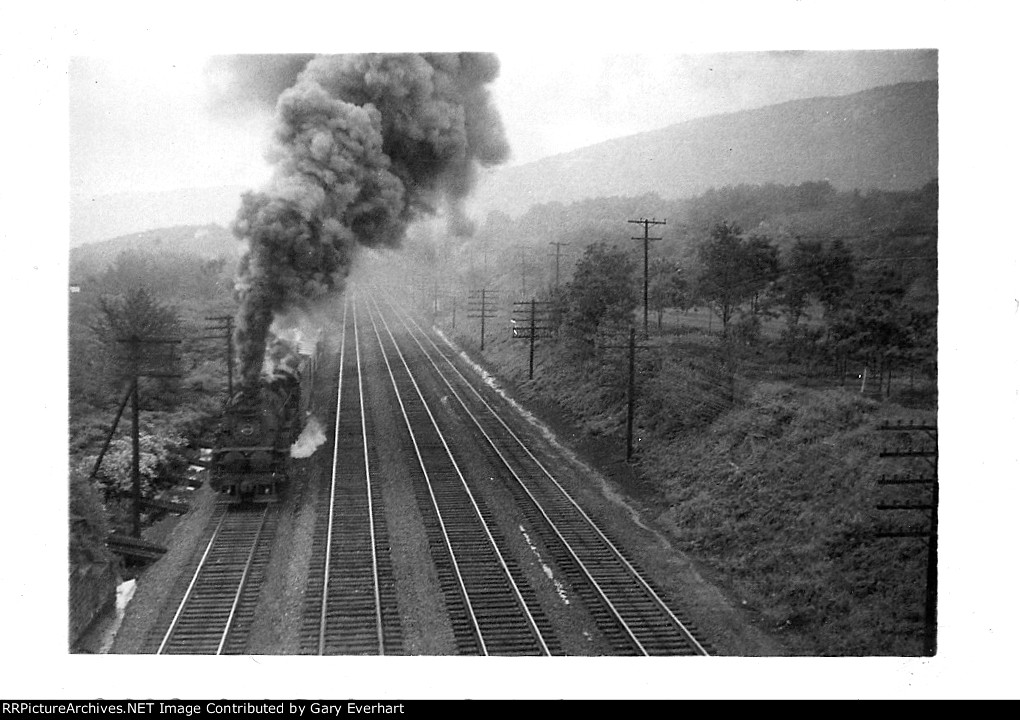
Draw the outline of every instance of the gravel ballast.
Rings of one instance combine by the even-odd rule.
[[[783,649],[754,626],[751,614],[733,607],[670,542],[668,535],[656,528],[650,513],[620,486],[632,480],[630,468],[570,441],[583,436],[561,418],[543,408],[531,408],[528,419],[512,410],[504,414],[520,436],[529,438],[547,467],[599,525],[639,565],[672,606],[679,607],[716,654],[739,656],[783,655]],[[409,480],[406,431],[370,325],[366,321],[361,331],[363,368],[377,368],[365,375],[365,396],[375,434],[370,450],[370,461],[386,510],[386,522],[401,619],[402,655],[437,656],[454,654],[453,636],[425,537],[420,508]],[[294,461],[292,481],[281,501],[279,526],[256,610],[247,652],[253,655],[298,655],[318,487],[329,479],[330,438],[308,459]],[[498,477],[498,469],[447,399],[441,403],[440,424],[449,433],[456,458],[485,489],[481,501],[498,519],[498,530],[536,597],[542,612],[557,630],[564,655],[603,655],[607,650],[588,613],[555,567],[550,567],[547,548],[515,517],[515,495],[498,482],[486,487],[485,480]],[[196,491],[191,511],[179,520],[166,540],[168,553],[139,576],[137,589],[113,645],[112,653],[139,653],[166,607],[210,520],[216,499],[207,486]],[[317,418],[332,431],[337,391],[319,387],[314,405]],[[439,382],[427,377],[424,383],[441,399],[446,393]],[[320,371],[320,378],[335,373],[338,363],[335,357]],[[489,391],[489,402],[506,403]],[[476,370],[462,363],[465,374]]]

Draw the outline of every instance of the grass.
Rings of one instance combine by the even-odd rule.
[[[796,655],[915,656],[922,655],[926,550],[923,540],[877,538],[877,530],[909,522],[875,509],[878,503],[923,492],[923,488],[896,490],[877,484],[882,473],[931,473],[929,468],[878,456],[891,437],[876,430],[884,422],[935,420],[933,411],[911,409],[885,399],[869,398],[848,388],[814,387],[762,378],[753,362],[742,363],[731,386],[720,360],[718,343],[698,332],[682,334],[647,351],[640,365],[637,422],[638,467],[645,478],[642,501],[653,509],[676,542],[737,605],[758,611],[763,626]],[[533,399],[557,405],[590,434],[620,438],[626,425],[625,384],[613,365],[571,362],[547,340],[536,352],[536,378],[528,382],[527,343],[500,336],[487,337],[484,357],[496,372],[518,384]],[[477,351],[477,335],[463,334],[457,340]],[[914,523],[924,527],[926,518],[917,515]]]
[[[878,422],[921,417],[841,391],[800,389],[782,383],[758,386],[744,404],[699,431],[647,450],[642,461],[647,472],[663,479],[663,519],[684,548],[725,578],[737,598],[756,607],[772,631],[784,635],[793,652],[814,655],[920,655],[923,629],[917,620],[923,610],[924,546],[920,540],[889,540],[876,537],[876,530],[889,522],[875,508],[884,495],[877,481],[882,472],[894,472],[891,461],[879,458]]]

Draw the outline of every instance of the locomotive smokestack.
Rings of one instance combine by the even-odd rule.
[[[409,223],[444,206],[458,228],[468,227],[461,205],[473,187],[478,167],[503,163],[510,151],[486,86],[498,76],[498,59],[488,54],[462,53],[458,54],[382,54],[319,56],[311,60],[276,101],[276,124],[270,156],[275,171],[267,188],[244,194],[233,232],[249,244],[239,269],[238,290],[240,302],[237,336],[245,383],[255,383],[262,365],[267,335],[274,314],[341,291],[358,246],[395,247],[402,241]],[[282,62],[276,65],[285,77],[293,66]]]

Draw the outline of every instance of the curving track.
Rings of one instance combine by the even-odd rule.
[[[687,622],[665,602],[643,573],[588,515],[504,417],[495,400],[487,400],[477,378],[471,381],[455,364],[453,351],[441,346],[408,315],[390,304],[389,313],[397,317],[406,332],[402,345],[404,354],[418,356],[418,365],[439,377],[484,440],[484,444],[505,470],[504,476],[520,501],[519,506],[528,523],[551,551],[556,564],[567,576],[616,652],[623,654],[654,655],[709,655],[708,645],[697,638]]]

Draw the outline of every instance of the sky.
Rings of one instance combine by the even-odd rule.
[[[751,108],[804,97],[840,95],[897,82],[938,79],[936,50],[771,52],[738,52],[687,54],[526,51],[518,48],[498,53],[502,71],[491,87],[512,150],[510,164],[524,163],[617,137],[653,130],[696,117]],[[269,173],[263,157],[271,126],[271,113],[254,109],[228,117],[210,111],[213,87],[205,69],[209,58],[198,55],[143,56],[133,55],[71,56],[68,75],[69,109],[70,183],[71,193],[89,195],[227,185],[259,185]]]
[[[278,697],[887,698],[1015,698],[1016,582],[1002,553],[1015,546],[1020,408],[1020,264],[1009,212],[1015,205],[1015,25],[1000,2],[933,0],[779,0],[698,2],[631,0],[602,8],[591,3],[526,0],[502,4],[467,1],[271,4],[220,2],[50,4],[43,0],[0,13],[0,87],[4,100],[0,187],[0,237],[6,252],[0,269],[11,352],[8,358],[8,446],[5,503],[17,518],[0,526],[2,546],[20,549],[5,558],[4,638],[19,660],[6,670],[6,697]],[[823,69],[789,53],[726,65],[703,61],[712,52],[867,50],[937,48],[940,103],[940,465],[945,534],[940,541],[940,653],[937,659],[714,659],[706,665],[648,660],[639,674],[612,661],[557,662],[556,673],[489,660],[483,667],[460,658],[424,669],[419,662],[304,665],[300,672],[282,672],[276,658],[243,658],[215,665],[153,665],[138,658],[105,658],[103,664],[68,655],[61,621],[66,612],[66,454],[53,451],[66,435],[66,370],[68,202],[71,191],[108,192],[201,185],[258,184],[265,135],[257,117],[235,126],[214,125],[203,109],[202,58],[221,53],[458,50],[495,51],[504,60],[496,98],[518,163],[616,135],[660,127],[692,116],[763,104],[815,82],[847,92],[867,73],[845,54]],[[929,65],[903,62],[896,72],[931,73]],[[608,56],[653,55],[647,63]]]

